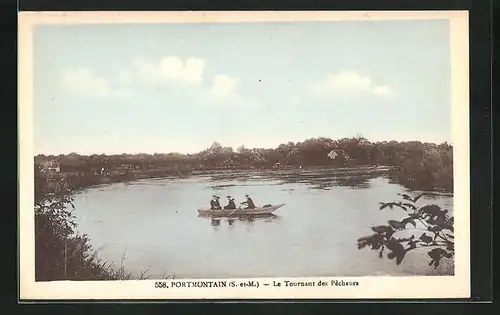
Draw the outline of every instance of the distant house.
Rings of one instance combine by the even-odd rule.
[[[59,173],[60,171],[60,166],[58,162],[56,161],[44,161],[42,165],[42,172],[53,173]]]
[[[331,159],[335,159],[338,155],[338,153],[334,150],[333,150],[329,152],[328,157]]]
[[[95,171],[95,175],[108,176],[112,174],[109,172],[110,171],[104,168],[100,168],[102,169],[98,172],[99,171]]]
[[[349,159],[350,158],[344,151],[340,151],[338,152],[334,150],[331,150],[328,154],[327,156],[331,159],[333,160],[334,159],[338,156],[340,155],[344,157],[345,159]]]

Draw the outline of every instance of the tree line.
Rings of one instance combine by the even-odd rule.
[[[166,153],[144,154],[96,155],[81,155],[74,153],[66,155],[35,155],[35,166],[40,169],[48,162],[54,161],[59,163],[61,173],[100,174],[104,169],[109,176],[114,172],[128,173],[132,172],[141,173],[149,172],[161,176],[162,171],[188,172],[193,170],[246,169],[250,168],[263,169],[275,167],[313,167],[317,166],[340,167],[375,166],[386,166],[393,167],[394,171],[391,176],[400,183],[412,189],[437,189],[452,191],[453,185],[453,147],[446,142],[439,144],[414,141],[401,142],[393,141],[371,142],[361,136],[335,140],[323,137],[308,139],[302,142],[290,142],[281,144],[275,148],[247,148],[243,145],[234,150],[215,142],[208,148],[195,154]]]

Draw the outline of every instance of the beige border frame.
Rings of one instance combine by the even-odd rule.
[[[469,191],[469,46],[468,11],[347,11],[343,12],[327,11],[269,11],[219,12],[186,11],[178,12],[19,12],[19,56],[19,156],[20,162],[19,185],[20,196],[19,203],[20,299],[170,299],[227,298],[231,299],[254,298],[274,299],[337,298],[465,298],[470,296]],[[124,281],[92,281],[88,282],[70,281],[34,282],[34,226],[33,205],[34,201],[33,168],[33,126],[32,97],[33,87],[32,74],[33,62],[32,31],[35,26],[45,24],[104,23],[183,23],[187,22],[206,23],[279,21],[402,20],[400,19],[447,19],[450,24],[452,102],[452,126],[454,150],[454,174],[456,242],[455,276],[407,277],[312,278],[298,279],[282,278],[274,280],[301,280],[306,281],[331,280],[358,281],[360,286],[348,287],[320,287],[292,288],[288,287],[228,288],[155,289],[154,280]],[[272,283],[273,278],[253,280]],[[245,279],[220,279],[241,281]]]

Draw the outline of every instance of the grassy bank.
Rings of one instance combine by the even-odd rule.
[[[146,278],[145,272],[134,277],[131,273],[126,271],[123,262],[120,266],[101,260],[93,249],[87,236],[77,234],[76,229],[77,225],[72,214],[73,206],[72,188],[65,180],[50,178],[35,171],[35,281],[74,280],[124,280],[134,278]]]

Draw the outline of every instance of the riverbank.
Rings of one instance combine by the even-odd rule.
[[[335,172],[335,176],[374,175],[383,175],[388,174],[393,168],[385,166],[373,167],[374,166],[358,167],[323,167],[319,166],[302,168],[292,167],[270,168],[243,168],[221,169],[203,169],[205,170],[194,169],[190,170],[186,169],[182,170],[162,169],[144,171],[140,170],[134,170],[127,172],[115,173],[103,175],[79,172],[53,173],[46,174],[47,178],[59,180],[64,180],[74,190],[79,190],[92,187],[116,183],[123,183],[146,179],[175,178],[185,178],[191,176],[213,176],[217,179],[221,179],[238,178],[252,176],[260,176],[282,178],[298,175],[305,176],[314,176],[326,172]]]
[[[123,257],[119,267],[114,263],[100,259],[93,248],[87,235],[78,233],[78,225],[73,214],[74,189],[70,187],[66,181],[54,180],[35,171],[35,203],[34,207],[35,231],[35,281],[76,280],[114,280],[147,279],[145,271],[138,275],[134,275],[126,269],[123,263]]]

